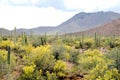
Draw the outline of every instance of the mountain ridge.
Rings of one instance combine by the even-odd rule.
[[[112,21],[120,18],[120,13],[118,13],[110,11],[106,12],[101,11],[99,12],[89,13],[81,12],[75,15],[71,18],[66,21],[55,27],[56,26],[49,26],[51,27],[47,26],[42,26],[35,28],[30,29],[26,29],[22,28],[23,29],[17,29],[17,32],[20,33],[24,32],[28,34],[30,34],[31,30],[33,31],[35,35],[43,35],[44,33],[49,34],[53,34],[57,33],[61,34],[70,33],[78,32],[88,30],[93,28],[97,28],[95,27],[103,25]]]

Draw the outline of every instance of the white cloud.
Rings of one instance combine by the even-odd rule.
[[[72,12],[63,12],[59,10],[57,10],[51,7],[45,8],[30,7],[14,6],[1,6],[0,9],[0,27],[2,27],[8,29],[14,29],[15,25],[18,28],[29,28],[41,26],[54,26],[58,25],[64,21],[65,21],[71,17],[76,13]]]
[[[37,4],[39,0],[31,0],[31,2],[33,5]]]
[[[73,9],[74,11],[74,9],[83,11],[88,12],[94,11],[99,10],[97,11],[102,10],[107,10],[107,9],[115,6],[120,4],[120,0],[103,0],[105,1],[97,0],[64,0],[64,4],[67,9]]]
[[[25,4],[30,2],[30,0],[10,0],[12,3],[17,4]]]
[[[41,26],[54,26],[58,25],[63,22],[65,21],[71,17],[78,12],[81,12],[81,11],[88,12],[100,11],[103,10],[103,11],[110,10],[117,11],[115,12],[119,11],[119,8],[120,0],[103,0],[105,1],[97,0],[63,0],[64,4],[64,7],[68,8],[66,9],[69,10],[76,10],[77,12],[63,12],[66,10],[65,8],[64,11],[58,10],[57,11],[57,6],[51,7],[44,8],[38,7],[34,7],[39,3],[42,7],[48,1],[49,3],[49,0],[0,0],[0,27],[6,28],[9,29],[14,29],[15,25],[18,28],[29,28]],[[10,5],[10,1],[17,5],[15,6],[11,4]],[[25,5],[31,5],[29,6],[22,6],[22,4]],[[53,4],[55,4],[54,2]]]

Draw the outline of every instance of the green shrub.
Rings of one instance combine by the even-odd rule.
[[[115,48],[113,49],[107,54],[106,55],[109,59],[114,60],[114,62],[113,66],[118,69],[119,73],[120,71],[120,52],[119,48]]]

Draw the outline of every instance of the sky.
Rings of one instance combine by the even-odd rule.
[[[0,0],[0,28],[3,28],[11,30],[15,27],[18,29],[19,28],[26,28],[28,29],[37,27],[42,26],[55,26],[59,25],[63,22],[69,19],[76,14],[80,12],[89,12],[106,11],[113,11],[119,13],[120,13],[120,0]]]

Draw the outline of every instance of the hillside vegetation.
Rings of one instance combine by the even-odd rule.
[[[97,33],[94,33],[94,36],[87,36],[83,34],[78,36],[66,35],[60,35],[56,34],[55,36],[48,36],[45,34],[42,36],[37,36],[32,33],[28,36],[24,32],[20,35],[18,36],[15,29],[13,34],[10,36],[1,36],[0,39],[0,79],[3,80],[120,80],[120,37],[114,35],[112,36],[107,37],[101,36]]]

